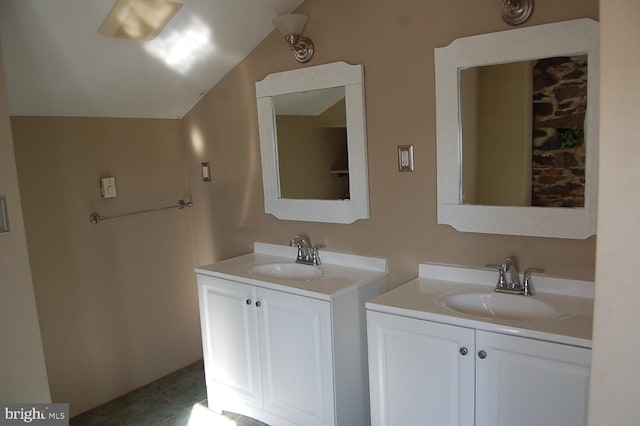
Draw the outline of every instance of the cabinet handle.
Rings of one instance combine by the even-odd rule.
[[[246,299],[245,302],[247,305],[251,305],[252,304],[252,300],[250,299]]]
[[[261,307],[261,303],[262,302],[258,301],[255,303],[256,307]]]
[[[481,359],[485,359],[487,357],[487,353],[483,350],[482,350],[478,352],[478,357]]]
[[[468,349],[466,347],[462,347],[459,349],[459,353],[463,356],[466,356],[468,353]]]

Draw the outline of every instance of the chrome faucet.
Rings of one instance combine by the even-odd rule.
[[[510,262],[509,261],[508,272],[509,276],[508,287],[511,289],[519,289],[522,285],[519,278],[519,274],[517,266],[513,258],[507,258]]]
[[[297,255],[296,262],[299,263],[316,266],[320,265],[321,261],[319,256],[318,247],[312,247],[309,242],[307,238],[303,236],[298,235],[291,238],[290,245],[293,247],[297,247],[298,251]]]
[[[517,268],[516,263],[513,257],[506,257],[501,264],[488,264],[485,266],[497,269],[498,273],[499,273],[498,282],[496,285],[496,291],[500,291],[503,289],[508,289],[517,287],[519,284],[519,280]],[[509,274],[509,279],[506,278],[506,274]]]
[[[488,264],[487,267],[491,267],[497,269],[499,275],[495,290],[496,292],[500,292],[530,296],[535,294],[531,280],[531,273],[544,272],[540,269],[532,268],[525,271],[524,276],[524,280],[522,283],[520,280],[516,261],[514,257],[506,257],[500,265],[494,264]],[[506,277],[508,273],[508,280]]]

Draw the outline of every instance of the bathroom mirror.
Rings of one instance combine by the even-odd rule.
[[[271,74],[263,80],[256,83],[256,89],[265,204],[265,211],[281,219],[336,223],[349,223],[369,217],[369,202],[365,128],[363,66],[337,62],[328,64]]]
[[[451,225],[459,231],[501,234],[583,239],[596,233],[598,131],[599,24],[591,19],[580,19],[457,39],[448,46],[435,49],[438,198],[438,223]],[[552,182],[541,190],[538,182]],[[554,98],[553,89],[560,93]]]
[[[345,91],[343,86],[332,88],[278,95],[274,97],[274,104],[280,190],[281,197],[287,199],[339,200],[349,199],[349,180]]]

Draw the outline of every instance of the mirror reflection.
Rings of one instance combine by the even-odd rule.
[[[462,124],[462,199],[464,204],[509,206],[585,207],[585,168],[586,160],[585,137],[585,116],[587,109],[587,86],[588,80],[587,55],[551,57],[540,59],[468,68],[459,71],[460,96],[460,120]]]
[[[349,199],[349,175],[345,94],[344,87],[329,88],[284,94],[274,96],[274,105],[277,146],[278,174],[281,198],[292,199],[343,200]]]

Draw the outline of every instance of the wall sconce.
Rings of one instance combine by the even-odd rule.
[[[301,35],[309,18],[305,15],[299,14],[290,14],[276,17],[273,22],[293,50],[295,59],[299,62],[304,63],[309,61],[313,55],[314,51],[314,45],[311,39],[308,38]]]

